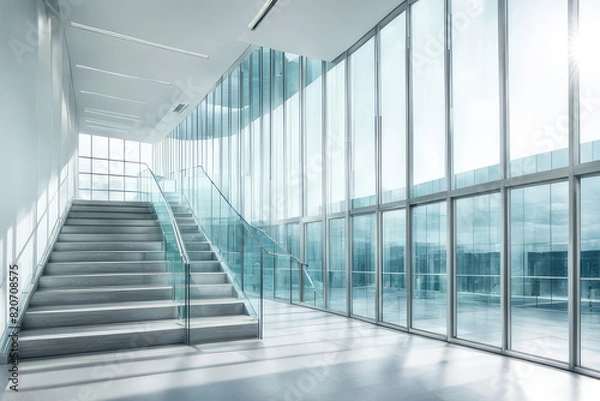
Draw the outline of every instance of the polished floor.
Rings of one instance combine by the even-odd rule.
[[[194,347],[179,346],[21,362],[18,394],[6,389],[0,399],[57,401],[86,400],[128,400],[151,401],[157,400],[264,401],[321,401],[452,400],[469,401],[491,400],[596,401],[600,392],[600,380],[497,355],[403,333],[325,313],[268,301],[265,306],[265,340],[205,345]]]

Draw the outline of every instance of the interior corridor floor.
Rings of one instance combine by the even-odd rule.
[[[600,392],[600,380],[497,355],[420,337],[325,313],[274,302],[265,302],[265,340],[202,345],[194,347],[178,346],[20,362],[19,393],[5,389],[0,400],[85,401],[100,400],[179,401],[187,400],[228,401],[324,401],[451,400],[470,401],[491,400],[596,401]]]

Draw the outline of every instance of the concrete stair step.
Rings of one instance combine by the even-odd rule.
[[[196,273],[218,272],[222,272],[223,270],[219,262],[215,260],[207,260],[203,261],[190,261],[191,268],[191,272]]]
[[[188,251],[188,256],[190,260],[190,261],[207,260],[216,260],[216,256],[214,252],[210,251]]]
[[[160,320],[110,324],[104,324],[84,326],[77,326],[24,330],[20,333],[19,344],[19,355],[21,359],[26,359],[62,355],[146,347],[175,344],[182,344],[185,340],[185,329],[177,319]]]
[[[27,329],[105,324],[172,319],[178,319],[178,305],[169,300],[167,301],[130,302],[77,305],[42,306],[30,308],[25,315],[22,328]],[[196,300],[190,302],[190,317],[209,317],[243,315],[246,310],[242,300],[234,298],[222,299]]]
[[[191,319],[190,336],[191,343],[205,343],[212,342],[233,341],[247,339],[253,339],[258,338],[258,321],[254,318],[250,316],[230,316],[226,317],[212,317]]]
[[[75,262],[98,261],[133,261],[156,260],[164,260],[165,255],[165,251],[58,251],[54,251],[50,257],[50,262]]]
[[[48,263],[45,268],[43,277],[47,275],[62,275],[101,274],[150,273],[161,273],[167,271],[167,262],[163,261],[107,262],[87,262],[83,263],[79,262]]]
[[[150,227],[160,227],[160,223],[156,220],[146,219],[129,219],[125,220],[121,219],[100,219],[78,218],[67,218],[65,225],[70,226],[127,226]]]
[[[178,275],[169,272],[149,273],[129,273],[95,274],[81,274],[81,270],[77,270],[79,274],[63,275],[45,275],[40,278],[39,284],[39,288],[43,289],[50,288],[74,288],[97,287],[141,286],[167,286],[171,285],[178,279]],[[228,280],[227,275],[223,272],[207,272],[203,273],[191,273],[191,280],[192,284],[206,285],[211,284],[227,284]]]
[[[163,234],[162,229],[158,226],[145,227],[127,226],[107,225],[101,226],[87,225],[85,226],[63,226],[60,234],[137,234]]]
[[[39,288],[32,297],[30,306],[55,305],[88,304],[120,302],[147,301],[170,300],[173,293],[173,286],[122,286],[118,287],[68,288]]]
[[[114,242],[58,242],[55,244],[54,251],[162,251],[164,246],[163,241],[125,242],[116,241]]]
[[[40,278],[39,288],[71,288],[94,287],[108,287],[131,286],[167,286],[173,284],[173,273],[162,272],[160,273],[129,273],[107,274],[94,274],[62,275],[45,275]]]
[[[150,208],[151,204],[147,202],[127,201],[101,201],[79,200],[74,200],[73,207],[98,207],[96,206],[105,207],[111,207],[146,208]]]
[[[161,229],[159,228],[150,233],[144,234],[136,233],[134,236],[130,233],[110,233],[110,231],[102,233],[94,233],[90,232],[86,233],[63,233],[58,236],[58,242],[99,242],[122,241],[134,242],[155,241],[164,241],[164,236]]]
[[[108,210],[103,212],[94,212],[72,211],[68,214],[68,218],[77,219],[96,219],[119,220],[155,220],[155,214],[149,210],[141,212],[143,211],[133,213],[129,212],[115,212]]]
[[[183,234],[199,234],[200,232],[198,226],[194,224],[195,225],[179,225],[180,232]]]
[[[206,237],[202,233],[198,232],[190,233],[183,233],[182,231],[182,236],[185,243],[198,241],[203,242],[201,241],[206,241]]]
[[[108,212],[115,213],[130,213],[134,214],[139,213],[152,213],[152,209],[150,205],[138,206],[130,206],[108,205],[98,205],[78,204],[74,204],[70,211],[73,212],[97,212],[104,213]]]

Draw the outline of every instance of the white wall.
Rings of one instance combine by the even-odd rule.
[[[19,264],[19,281],[21,293],[28,283],[48,244],[48,237],[76,191],[77,153],[78,130],[75,115],[75,106],[68,52],[60,18],[47,12],[42,0],[0,0],[0,240],[0,332],[4,331],[7,314],[7,277],[8,265]]]

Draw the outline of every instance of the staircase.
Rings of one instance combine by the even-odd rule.
[[[19,339],[19,356],[23,359],[60,355],[185,343],[185,327],[178,318],[178,307],[172,302],[173,278],[164,259],[163,232],[150,204],[138,202],[75,201],[70,211],[24,316]],[[182,209],[177,213],[192,260],[191,343],[257,338],[258,322],[247,311],[204,237],[199,231],[189,213]]]

